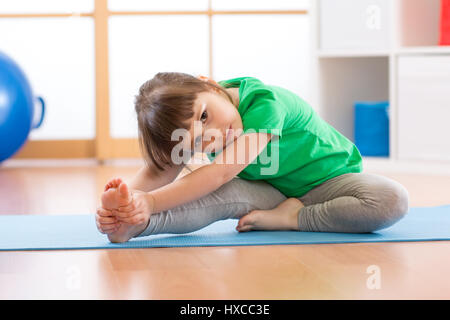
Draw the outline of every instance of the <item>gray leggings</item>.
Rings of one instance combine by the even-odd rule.
[[[298,219],[299,231],[341,232],[360,233],[371,232],[388,227],[402,218],[409,210],[409,193],[400,183],[380,175],[361,173],[348,173],[330,179],[298,198],[306,206],[300,209]],[[218,220],[231,219],[238,219],[253,210],[265,210],[272,209],[288,198],[271,185],[262,180],[250,181],[236,177],[211,193],[199,199],[184,204],[175,208],[152,215],[147,227],[138,237],[154,234],[169,233],[186,233],[198,230]]]

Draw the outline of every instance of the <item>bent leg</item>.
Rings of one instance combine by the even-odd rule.
[[[164,211],[151,215],[148,226],[138,237],[146,236],[151,234],[172,233],[186,233],[198,230],[218,220],[231,219],[239,219],[250,211],[258,209],[268,210],[273,208],[286,199],[284,195],[274,187],[266,182],[261,180],[251,181],[235,177],[230,181],[211,193],[199,199],[187,203],[172,209]]]
[[[298,212],[299,231],[345,232],[358,233],[370,232],[389,227],[402,218],[409,211],[409,195],[404,186],[393,180],[380,175],[361,173],[348,173],[333,178],[323,183],[298,199],[306,205]]]

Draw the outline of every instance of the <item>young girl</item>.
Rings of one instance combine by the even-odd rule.
[[[308,103],[290,91],[280,87],[266,84],[254,77],[243,77],[217,82],[206,77],[196,77],[182,73],[169,72],[158,74],[141,86],[135,104],[138,122],[140,145],[146,164],[128,185],[120,179],[112,179],[106,186],[96,216],[97,228],[113,242],[124,242],[132,238],[162,233],[186,233],[200,229],[218,220],[227,219],[239,219],[236,229],[241,232],[253,230],[286,230],[359,233],[370,232],[391,226],[405,215],[409,208],[407,190],[397,182],[382,176],[362,173],[362,158],[355,145],[318,116]],[[176,180],[187,161],[181,161],[179,156],[188,161],[195,151],[204,152],[212,162]],[[181,130],[184,134],[174,135],[184,139],[174,139],[173,133]]]

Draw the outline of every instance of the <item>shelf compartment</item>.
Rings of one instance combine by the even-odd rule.
[[[318,65],[319,97],[319,112],[322,118],[349,139],[354,142],[354,103],[358,101],[389,101],[389,57],[355,57],[353,58],[335,58],[319,59]]]

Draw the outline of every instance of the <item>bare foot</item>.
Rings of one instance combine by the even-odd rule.
[[[114,179],[109,182],[107,186],[108,189],[104,191],[101,197],[102,206],[104,209],[111,210],[116,209],[119,207],[128,205],[132,201],[132,197],[125,182],[124,183],[120,178]]]
[[[269,210],[254,210],[244,216],[240,219],[236,228],[237,231],[242,232],[254,230],[298,230],[298,216],[300,209],[304,206],[302,202],[296,198],[288,198],[277,206],[276,208]]]
[[[132,201],[132,196],[125,182],[120,179],[114,179],[109,182],[105,192],[103,193],[101,198],[102,202],[102,207],[109,210],[113,210],[119,207],[124,206],[128,204]],[[108,238],[111,242],[118,243],[125,242],[134,237],[140,234],[147,226],[148,222],[143,225],[134,225],[121,222],[117,231],[107,234]]]

